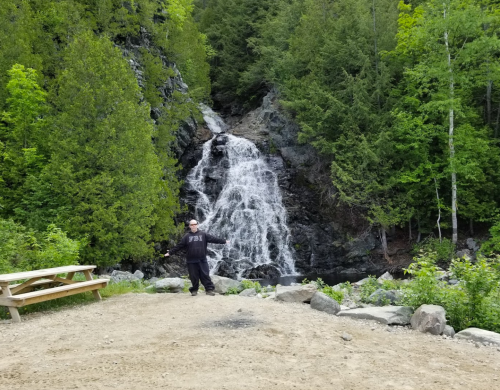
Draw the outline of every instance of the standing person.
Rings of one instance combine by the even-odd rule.
[[[215,287],[209,276],[209,269],[206,257],[208,243],[227,244],[229,241],[212,236],[205,232],[198,229],[198,222],[195,220],[191,220],[189,226],[191,231],[186,234],[177,245],[166,253],[165,258],[183,249],[187,251],[186,258],[189,275],[192,285],[190,289],[191,295],[196,297],[199,286],[200,278],[207,295],[215,296]]]

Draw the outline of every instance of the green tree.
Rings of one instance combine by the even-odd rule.
[[[25,200],[26,212],[23,216],[31,226],[41,228],[54,220],[74,237],[87,237],[88,245],[82,249],[83,260],[103,265],[115,263],[126,257],[139,258],[152,254],[151,229],[156,224],[168,224],[172,221],[159,221],[153,211],[162,192],[162,171],[152,143],[153,125],[149,117],[149,105],[142,102],[139,88],[133,74],[117,48],[106,38],[95,38],[92,34],[84,33],[76,38],[68,48],[64,57],[63,71],[59,75],[57,81],[58,87],[51,98],[54,108],[49,125],[52,130],[48,141],[52,154],[52,158],[39,177],[31,181],[30,195]]]

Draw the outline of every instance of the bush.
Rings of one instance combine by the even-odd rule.
[[[437,279],[438,273],[437,274],[438,268],[435,264],[438,256],[433,252],[427,254],[423,254],[418,257],[414,263],[410,264],[409,268],[404,270],[405,274],[408,273],[415,278],[406,286],[404,293],[403,303],[416,308],[423,304],[440,304],[442,297],[441,290],[445,284]]]
[[[53,225],[49,225],[46,232],[37,235],[34,231],[28,229],[10,220],[0,220],[0,273],[7,273],[32,270],[36,269],[56,267],[78,263],[79,253],[81,242],[68,238],[65,232]]]
[[[242,280],[241,283],[242,287],[241,291],[248,289],[254,288],[255,289],[257,293],[260,293],[262,291],[262,287],[258,281],[252,282],[254,281],[248,280]]]
[[[474,264],[468,259],[454,259],[451,264],[450,271],[453,277],[460,281],[457,285],[452,286],[438,280],[437,268],[435,264],[437,257],[436,253],[422,254],[405,272],[409,273],[415,278],[403,288],[404,292],[403,303],[416,308],[423,304],[434,304],[443,306],[447,313],[448,323],[458,331],[472,326],[493,331],[500,331],[500,306],[498,302],[500,295],[500,274],[499,269],[500,265],[499,258],[489,259],[480,256]]]
[[[481,248],[481,252],[485,254],[500,253],[500,217],[499,220],[492,226],[490,230],[491,238],[487,241],[482,244]]]
[[[376,290],[380,288],[380,284],[375,276],[370,275],[367,279],[369,279],[367,281],[360,286],[360,292],[361,300],[364,302],[369,302],[369,298],[371,294],[373,294]]]
[[[344,298],[344,294],[343,291],[335,291],[331,286],[325,285],[322,289],[318,290],[320,291],[327,295],[338,302],[340,304],[341,304]]]
[[[415,245],[413,249],[413,254],[426,253],[435,253],[436,262],[442,262],[449,263],[453,258],[455,254],[455,246],[450,239],[443,238],[441,242],[436,238],[430,237]]]

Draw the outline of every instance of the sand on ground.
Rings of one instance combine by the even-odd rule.
[[[294,304],[235,296],[191,296],[187,294],[128,294],[85,305],[68,308],[56,312],[25,315],[21,324],[0,323],[0,389],[134,389],[214,390],[305,389],[500,389],[500,351],[495,347],[477,347],[472,343],[419,333],[403,327],[390,327],[373,322],[338,317],[313,310],[307,304]],[[341,336],[345,331],[352,335],[352,341],[344,341]]]

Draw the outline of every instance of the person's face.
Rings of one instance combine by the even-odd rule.
[[[195,233],[197,231],[198,227],[198,223],[195,221],[190,221],[189,226],[191,230],[191,232]]]

